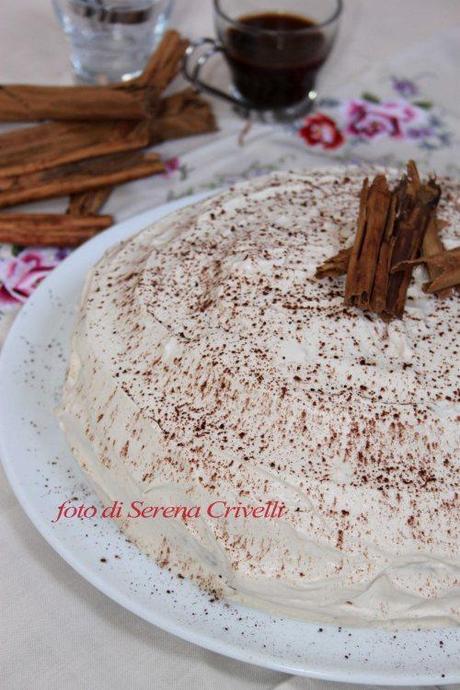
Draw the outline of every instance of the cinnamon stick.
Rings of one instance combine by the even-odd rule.
[[[443,250],[438,253],[416,259],[404,261],[398,264],[393,268],[393,272],[401,271],[409,267],[421,264],[426,264],[430,274],[436,276],[423,285],[424,292],[441,294],[447,290],[450,295],[451,289],[460,285],[460,247],[456,247],[450,250]]]
[[[357,233],[350,257],[345,290],[345,303],[362,308],[369,308],[374,284],[374,280],[382,241],[391,204],[391,193],[385,176],[379,174],[369,187],[367,177],[364,182],[360,197],[360,204]]]
[[[73,194],[70,197],[66,213],[74,216],[86,216],[98,213],[105,204],[112,192],[113,187],[104,187],[101,188]]]
[[[149,127],[147,121],[113,120],[104,122],[82,122],[76,121],[47,123],[33,127],[27,127],[0,135],[0,177],[35,172],[78,160],[142,148],[149,144]]]
[[[390,274],[388,281],[387,301],[386,309],[389,316],[401,317],[404,310],[404,306],[413,268],[409,265],[405,270],[393,271],[393,267],[402,261],[414,259],[419,256],[426,231],[433,217],[441,195],[441,190],[434,180],[429,180],[427,184],[422,185],[414,162],[408,162],[408,174],[397,191],[399,209],[393,232],[394,237],[389,268]]]
[[[127,119],[140,120],[154,113],[158,97],[156,89],[145,88],[137,85],[117,86],[43,86],[10,84],[0,86],[0,121],[33,121],[46,119],[61,120],[100,120]]]
[[[391,309],[388,304],[389,274],[393,243],[393,232],[396,218],[397,208],[397,199],[396,195],[392,194],[388,211],[384,224],[384,230],[378,255],[376,262],[376,268],[373,287],[369,302],[368,308],[372,311],[379,314],[389,314]]]
[[[457,261],[455,266],[450,270],[446,270],[435,279],[429,283],[425,283],[423,287],[424,292],[431,294],[440,293],[450,292],[452,288],[460,286],[460,266]]]
[[[33,214],[22,213],[18,214],[0,214],[0,242],[5,242],[23,246],[31,245],[40,246],[76,246],[113,224],[113,218],[109,216],[97,216],[75,217],[65,214]]]
[[[323,262],[316,270],[315,277],[319,279],[327,277],[337,277],[347,273],[351,254],[353,247],[348,247],[343,249],[342,249],[335,255]]]
[[[150,120],[150,145],[156,144],[164,141],[216,131],[217,127],[215,118],[210,104],[201,97],[191,88],[186,88],[160,101],[157,115]]]
[[[164,165],[156,154],[141,154],[137,152],[127,152],[71,163],[34,173],[6,178],[0,178],[0,209],[20,203],[61,196],[122,183],[156,174],[164,171]]]
[[[176,30],[169,30],[165,34],[157,49],[152,55],[140,76],[132,80],[127,84],[143,88],[148,87],[154,87],[160,94],[177,75],[180,70],[185,52],[189,44],[188,40],[184,39]]]
[[[445,251],[444,245],[439,235],[439,233],[443,226],[443,222],[435,217],[433,217],[427,228],[422,247],[422,253],[424,257],[429,258]],[[435,281],[442,273],[442,269],[432,264],[432,262],[427,262],[427,269],[431,281]],[[437,294],[442,299],[450,296],[452,290],[448,288],[448,289],[439,291]]]
[[[143,72],[139,77],[128,82],[106,86],[44,86],[13,84],[0,86],[0,121],[30,121],[46,119],[63,120],[93,120],[130,119],[139,120],[152,115],[155,111],[160,94],[179,72],[188,42],[174,30],[166,32],[157,50],[153,54]]]

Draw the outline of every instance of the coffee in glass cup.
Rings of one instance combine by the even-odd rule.
[[[309,110],[316,96],[315,82],[318,71],[327,59],[334,41],[342,8],[342,0],[286,0],[279,2],[268,0],[214,0],[214,12],[217,40],[206,38],[196,42],[190,46],[185,63],[185,74],[197,87],[230,101],[246,111],[270,112],[281,117],[295,116]],[[201,75],[204,65],[217,53],[223,54],[230,69],[232,80],[231,92],[227,92],[203,80]]]

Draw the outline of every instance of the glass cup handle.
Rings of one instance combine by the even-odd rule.
[[[196,88],[211,94],[217,97],[225,100],[239,107],[248,110],[250,109],[248,105],[244,100],[225,92],[206,82],[200,76],[201,72],[206,63],[216,54],[224,52],[223,46],[211,38],[203,38],[191,43],[188,47],[184,56],[183,65],[183,73],[186,79]],[[208,48],[203,51],[206,46]]]

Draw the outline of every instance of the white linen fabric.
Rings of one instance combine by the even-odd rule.
[[[408,94],[415,83],[417,95],[412,98],[430,109],[429,127],[434,131],[434,139],[414,140],[383,137],[378,141],[354,143],[332,150],[308,146],[292,127],[276,127],[254,123],[245,136],[241,136],[244,124],[226,105],[216,103],[221,131],[213,135],[164,144],[158,150],[171,162],[169,175],[131,183],[116,190],[106,208],[120,220],[179,196],[214,188],[278,168],[298,169],[331,164],[331,155],[340,159],[398,164],[413,155],[428,169],[460,176],[460,103],[456,97],[459,57],[460,3],[456,0],[385,0],[347,0],[340,35],[333,53],[320,78],[318,91],[325,101],[320,105],[339,122],[347,103],[367,92],[387,100],[394,97],[395,79],[400,81],[400,92]],[[297,678],[234,661],[182,641],[142,621],[104,596],[83,580],[44,542],[22,511],[0,469],[0,595],[2,614],[0,633],[0,686],[6,690],[58,690],[110,690],[126,689],[237,690],[351,690],[355,686]],[[54,18],[50,0],[2,0],[0,10],[0,78],[2,82],[69,83],[71,79],[66,41]],[[212,34],[211,0],[176,0],[172,24],[191,37]],[[17,310],[0,308],[0,345]],[[41,209],[58,210],[64,205],[60,201],[40,204]],[[9,248],[0,248],[0,257],[9,255]]]

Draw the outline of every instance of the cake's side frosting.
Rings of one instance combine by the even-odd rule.
[[[423,268],[416,268],[404,320],[387,323],[343,305],[343,279],[314,280],[315,267],[352,240],[362,175],[333,171],[306,175],[278,174],[236,187],[222,195],[176,213],[107,253],[88,277],[73,341],[70,369],[59,416],[74,453],[105,500],[144,500],[146,505],[206,505],[216,500],[254,505],[270,500],[284,501],[289,512],[281,519],[188,519],[124,520],[124,531],[159,562],[228,597],[304,619],[364,624],[433,625],[460,622],[460,504],[458,339],[460,314],[457,297],[442,301],[422,293]],[[446,180],[439,215],[450,223],[443,236],[448,248],[458,243],[460,227],[460,185]]]

